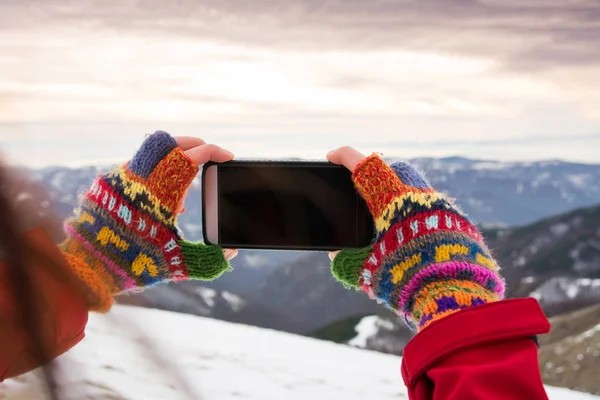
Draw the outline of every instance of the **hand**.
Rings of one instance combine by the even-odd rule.
[[[220,163],[232,160],[234,157],[233,153],[218,146],[213,144],[207,144],[203,139],[192,137],[183,136],[181,137],[174,137],[178,145],[190,159],[198,165],[202,165],[210,161]],[[223,249],[226,260],[230,261],[237,256],[238,252],[237,249]],[[187,188],[178,207],[178,214],[181,214],[184,210],[184,203],[187,196]]]
[[[90,290],[89,302],[92,309],[100,311],[107,310],[112,303],[112,295],[123,292],[135,291],[164,282],[187,279],[214,280],[230,268],[227,258],[235,257],[235,250],[225,251],[218,247],[185,241],[177,225],[177,218],[180,213],[187,190],[199,171],[199,165],[208,161],[223,162],[233,159],[233,154],[217,146],[208,144],[199,139],[185,137],[176,140],[167,133],[159,131],[149,136],[131,161],[107,174],[99,176],[83,199],[74,219],[67,221],[65,228],[68,238],[61,246],[63,253],[74,270]]]
[[[365,200],[374,219],[376,235],[373,245],[363,249],[346,249],[332,254],[331,274],[346,287],[360,289],[402,317],[409,327],[417,331],[425,328],[435,321],[467,308],[500,300],[504,297],[505,284],[481,234],[465,214],[444,195],[434,190],[422,174],[407,162],[398,162],[389,166],[375,154],[367,158],[352,148],[344,147],[328,154],[327,158],[332,162],[344,165],[353,171],[352,178],[357,190]]]

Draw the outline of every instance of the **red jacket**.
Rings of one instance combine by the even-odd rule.
[[[536,299],[529,298],[506,300],[474,307],[458,312],[433,323],[414,337],[404,350],[402,373],[411,400],[486,400],[509,399],[537,400],[548,399],[543,386],[538,360],[537,335],[549,332],[550,325]]]
[[[433,323],[422,331],[406,346],[402,363],[402,376],[408,388],[410,400],[490,400],[503,399],[543,400],[547,398],[542,382],[538,361],[536,335],[549,332],[550,326],[536,299],[514,299],[474,307],[449,316]],[[43,307],[42,327],[50,358],[59,356],[83,339],[88,317],[88,310],[82,297],[69,280],[44,268],[44,260],[29,260],[42,295]],[[23,338],[27,337],[16,318],[16,309],[9,294],[4,266],[0,264],[0,364],[0,381],[27,372],[39,366],[31,357],[31,347]],[[60,260],[61,254],[42,230],[35,230],[27,234],[27,240],[39,248],[43,248],[45,257]]]

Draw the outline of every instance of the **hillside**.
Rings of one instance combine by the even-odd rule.
[[[67,389],[64,399],[175,400],[184,399],[216,400],[238,398],[253,400],[279,400],[334,399],[361,400],[368,398],[391,400],[407,399],[406,390],[402,383],[399,368],[401,361],[399,357],[371,352],[288,334],[187,315],[154,310],[117,306],[107,315],[92,314],[84,341],[60,359],[60,367],[64,372],[59,382],[59,389]],[[39,390],[38,375],[32,373],[0,384],[0,398],[7,400],[25,399],[32,400],[44,399]],[[550,400],[591,400],[599,397],[567,390],[547,387]]]
[[[517,297],[532,296],[539,299],[546,312],[550,315],[555,315],[600,302],[600,206],[576,210],[565,214],[546,219],[528,226],[509,229],[492,230],[484,232],[488,240],[488,244],[499,261],[508,284],[509,295]]]
[[[323,340],[346,344],[357,347],[390,354],[401,355],[406,344],[411,340],[414,334],[393,314],[379,309],[377,314],[370,315],[362,317],[350,317],[342,319],[319,329],[311,333],[310,336]]]
[[[552,327],[552,333],[541,338],[540,364],[544,381],[548,384],[564,387],[600,395],[600,374],[597,369],[600,364],[600,304],[579,311],[556,317],[551,319]]]
[[[265,306],[244,296],[225,290],[214,289],[208,285],[188,282],[171,283],[158,286],[138,294],[117,296],[117,302],[121,304],[132,305],[165,310],[219,319],[226,321],[252,325],[294,333],[304,331],[304,325],[295,320],[287,313],[280,309]]]
[[[262,304],[274,306],[285,311],[303,325],[303,330],[299,333],[308,333],[331,322],[342,318],[364,314],[370,314],[380,310],[380,306],[361,293],[344,289],[330,274],[330,261],[326,254],[320,253],[310,253],[292,263],[282,265],[264,278],[263,282],[250,297]]]

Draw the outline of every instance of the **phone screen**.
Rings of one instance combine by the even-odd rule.
[[[329,163],[285,162],[247,162],[239,161],[217,165],[219,245],[236,248],[252,248],[328,250],[368,246],[373,238],[373,220],[364,201],[354,187],[350,172],[346,168]]]

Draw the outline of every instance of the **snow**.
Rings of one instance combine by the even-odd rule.
[[[377,323],[377,325],[387,330],[392,330],[395,328],[395,324],[392,321],[384,319],[379,319]]]
[[[523,255],[521,255],[515,260],[514,265],[516,267],[521,267],[525,266],[527,262],[527,258]]]
[[[534,282],[535,281],[535,277],[531,276],[529,276],[522,279],[521,282],[525,284],[530,284]]]
[[[231,307],[235,312],[240,311],[245,304],[244,300],[238,296],[234,294],[227,291],[223,291],[221,294],[222,298],[228,302]]]
[[[200,295],[209,307],[214,307],[215,303],[215,299],[217,292],[213,289],[205,287],[198,287],[197,289],[196,287],[196,292]]]
[[[401,358],[285,333],[188,315],[116,305],[108,315],[91,314],[85,340],[60,359],[59,368],[66,373],[59,378],[59,388],[65,388],[67,392],[61,394],[63,400],[88,399],[118,399],[122,400],[185,399],[218,400],[241,398],[252,400],[280,400],[329,399],[362,400],[366,398],[385,400],[407,399],[406,390],[401,380],[400,369]],[[0,398],[8,400],[26,399],[31,400],[46,399],[41,393],[37,374],[31,373],[0,384]],[[547,388],[550,400],[598,400],[598,397],[563,389]]]
[[[546,305],[558,303],[567,300],[582,297],[589,298],[600,299],[600,279],[561,277],[553,277],[540,286],[529,295],[541,301]]]
[[[511,168],[515,166],[515,163],[503,162],[486,161],[482,162],[473,163],[470,167],[471,169],[476,170],[484,171],[485,170],[506,170]]]
[[[562,236],[570,230],[570,228],[568,224],[564,223],[559,223],[550,227],[550,231],[553,235],[558,237]]]
[[[576,392],[568,389],[562,388],[550,388],[552,389],[547,388],[548,395],[550,400],[591,400],[598,399],[598,397],[592,395]]]
[[[378,331],[377,322],[379,318],[376,316],[368,316],[361,319],[359,323],[356,325],[355,330],[357,332],[357,336],[356,336],[348,342],[349,345],[363,348],[366,347],[368,339],[376,335]]]
[[[257,268],[261,267],[269,262],[267,255],[263,253],[251,253],[245,255],[245,263],[248,267],[253,268]]]
[[[62,188],[62,183],[65,179],[64,175],[67,173],[63,172],[57,172],[52,178],[50,182],[49,183],[51,187],[58,189]]]
[[[582,188],[586,186],[586,182],[591,178],[588,174],[572,174],[567,176],[567,180],[574,186],[578,188]]]

